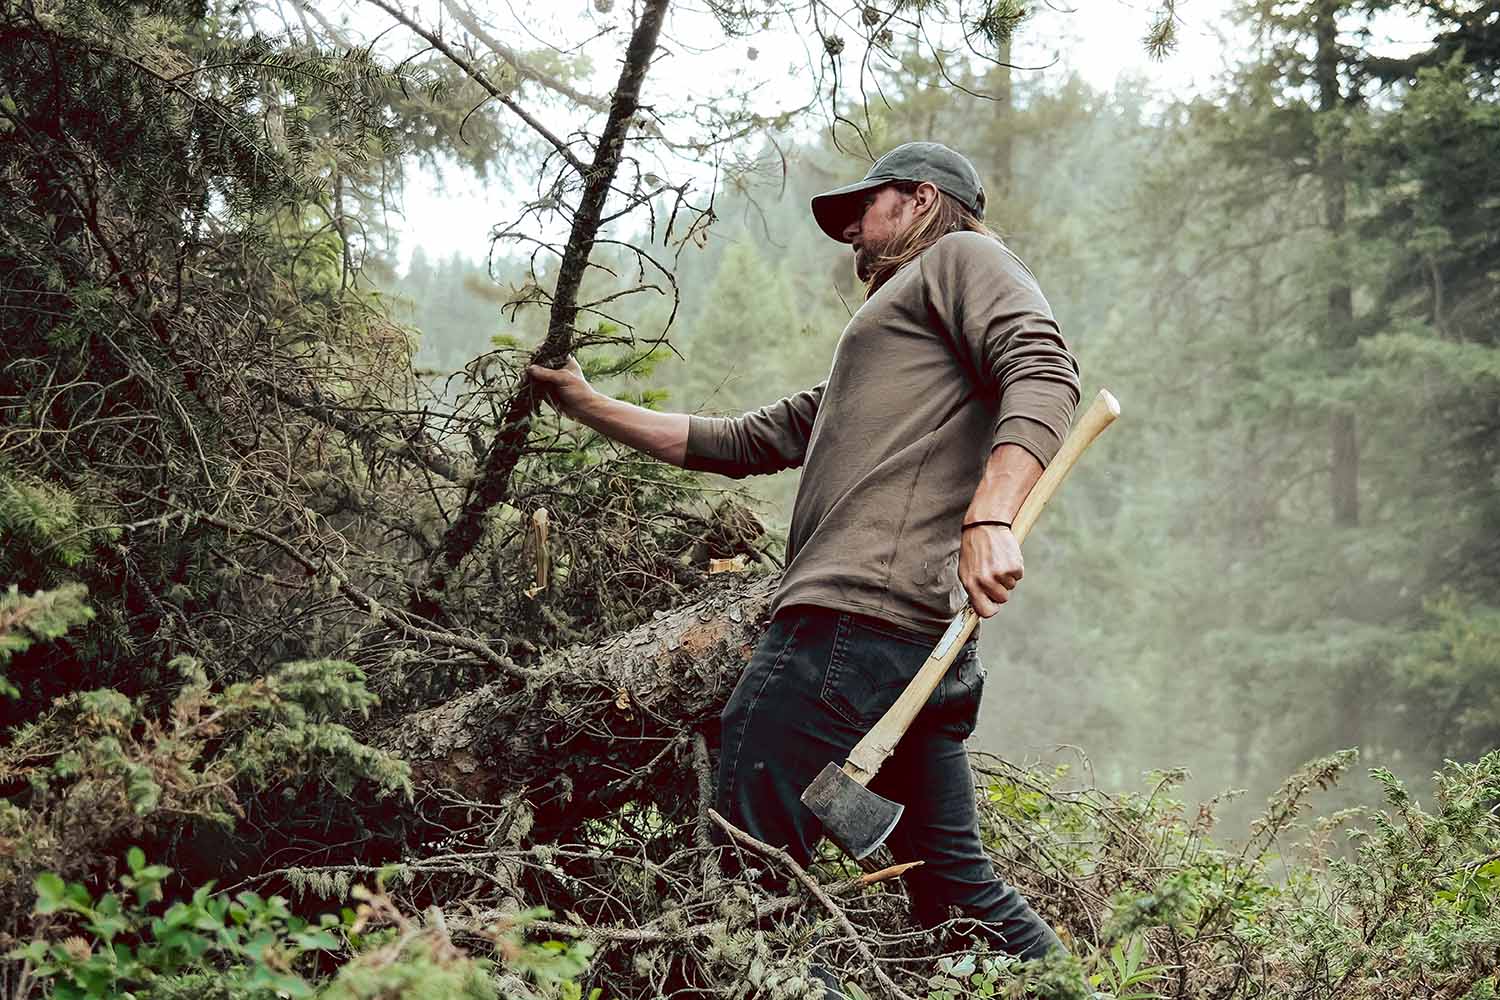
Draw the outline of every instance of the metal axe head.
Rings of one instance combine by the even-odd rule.
[[[861,860],[878,848],[894,828],[903,813],[904,807],[871,791],[834,763],[829,763],[801,795],[801,801],[822,821],[825,833],[855,860]]]

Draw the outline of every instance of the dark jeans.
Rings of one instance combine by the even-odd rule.
[[[829,762],[839,763],[893,702],[930,653],[937,639],[908,632],[871,618],[810,606],[783,608],[762,638],[723,711],[716,808],[723,816],[762,841],[786,848],[799,863],[806,863],[821,834],[821,824],[799,800],[803,790]],[[906,809],[887,843],[898,862],[924,861],[905,877],[915,919],[926,928],[950,919],[950,906],[979,921],[997,949],[1031,960],[1062,944],[1021,894],[997,876],[979,840],[973,780],[964,743],[976,725],[984,677],[975,640],[970,640],[870,787]]]

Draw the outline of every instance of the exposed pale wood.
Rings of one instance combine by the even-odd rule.
[[[709,573],[711,574],[743,572],[747,567],[747,556],[742,553],[731,558],[718,559],[713,557],[709,561]]]
[[[395,720],[373,737],[378,744],[403,754],[420,786],[451,788],[470,798],[496,801],[509,794],[547,790],[536,798],[554,802],[558,815],[547,822],[580,822],[639,792],[640,777],[667,760],[678,761],[690,776],[693,733],[716,730],[717,716],[764,629],[777,577],[748,580],[737,574],[715,576],[711,594],[656,620],[592,646],[575,646],[550,655],[523,679],[502,678],[434,707]],[[696,795],[696,784],[688,781],[679,792]]]
[[[549,538],[550,518],[546,508],[538,508],[533,513],[531,519],[529,541],[535,565],[534,585],[526,590],[527,597],[535,598],[544,593],[549,587],[551,559]]]
[[[924,864],[924,861],[913,861],[890,866],[871,872],[863,874],[854,880],[860,887],[865,887],[886,881],[903,877],[909,871]]]

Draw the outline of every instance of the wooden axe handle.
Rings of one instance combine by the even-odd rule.
[[[970,602],[959,612],[922,667],[891,707],[851,751],[842,770],[855,780],[865,785],[873,778],[918,714],[980,621]],[[1018,542],[1024,541],[1045,506],[1084,451],[1120,414],[1119,402],[1106,390],[1101,390],[1080,421],[1072,428],[1058,452],[1028,494],[1013,522],[1012,530]]]

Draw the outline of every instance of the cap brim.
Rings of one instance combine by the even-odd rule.
[[[850,243],[843,235],[843,230],[859,213],[863,206],[863,195],[871,190],[892,183],[887,179],[864,179],[811,198],[811,206],[814,217],[822,231],[831,238],[841,243]]]

